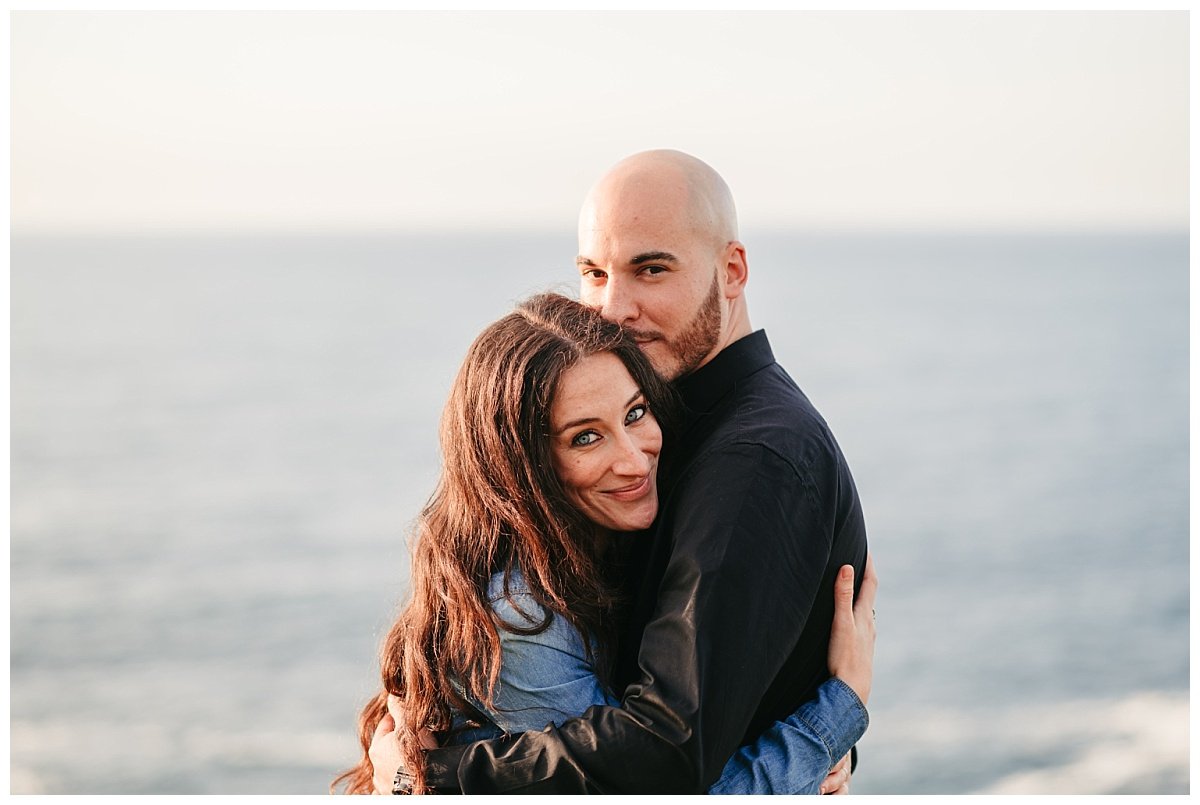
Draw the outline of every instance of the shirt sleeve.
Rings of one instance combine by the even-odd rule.
[[[617,701],[598,680],[582,636],[571,624],[561,617],[553,616],[545,630],[535,634],[522,634],[498,628],[503,658],[492,708],[483,708],[496,724],[507,733],[518,733],[561,724],[568,719],[580,715],[593,705],[616,705]],[[545,612],[528,592],[517,590],[508,597],[493,597],[492,608],[503,622],[524,628],[541,623]]]
[[[693,478],[677,487],[676,520],[667,524],[672,542],[653,614],[644,631],[638,654],[640,677],[624,691],[620,708],[597,706],[559,726],[488,742],[430,751],[427,756],[427,780],[437,790],[471,793],[703,793],[714,783],[742,741],[758,707],[800,638],[828,563],[833,531],[832,515],[823,504],[824,490],[771,450],[757,444],[735,444],[694,463]]]
[[[817,794],[820,785],[834,764],[843,757],[864,733],[868,724],[868,713],[855,692],[840,679],[830,678],[818,689],[817,698],[804,704],[785,720],[774,724],[754,743],[738,750],[726,765],[719,780],[709,790],[710,794],[746,795],[769,794]]]

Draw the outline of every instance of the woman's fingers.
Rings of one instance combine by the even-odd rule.
[[[831,770],[819,788],[819,794],[829,794],[848,793],[848,786],[850,778],[850,764],[851,756],[848,752]]]
[[[387,708],[390,714],[384,718],[392,720],[393,724],[401,723],[403,716],[402,700],[393,694],[389,694],[387,700]],[[417,731],[417,738],[420,745],[425,749],[436,749],[439,745],[433,733],[428,729],[423,728]]]
[[[427,750],[432,749],[437,749],[439,745],[433,733],[428,729],[423,728],[417,732],[417,736],[419,743],[422,748]]]
[[[873,621],[876,595],[878,587],[878,578],[875,572],[872,556],[868,552],[862,583],[857,601],[854,606],[854,613],[856,618],[863,618],[870,617]]]
[[[878,581],[871,554],[868,552],[861,587],[856,601],[854,597],[854,570],[852,565],[842,565],[835,581],[835,619],[847,619],[846,623],[853,623],[856,619],[870,616],[873,620]]]
[[[854,568],[848,564],[839,568],[834,587],[834,613],[827,657],[829,671],[848,685],[865,705],[870,692],[875,634],[873,607],[877,583],[872,561],[868,554],[857,601],[854,600]]]
[[[835,624],[840,620],[852,625],[854,616],[854,570],[852,565],[842,565],[835,580],[834,597],[834,616]]]
[[[397,724],[404,719],[402,715],[403,710],[401,700],[399,697],[393,694],[389,694],[387,698],[387,710]]]
[[[392,716],[389,714],[383,716],[375,730],[375,738],[381,737],[395,730],[395,722]]]

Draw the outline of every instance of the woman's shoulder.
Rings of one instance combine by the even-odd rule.
[[[488,591],[488,599],[495,614],[505,623],[521,629],[535,628],[546,624],[548,612],[531,593],[523,574],[519,567],[513,567],[509,572],[499,571],[491,575]]]

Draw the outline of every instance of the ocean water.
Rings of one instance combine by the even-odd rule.
[[[406,589],[406,532],[437,475],[436,423],[456,366],[477,331],[532,290],[574,288],[571,235],[511,232],[430,235],[14,238],[11,253],[11,786],[14,793],[319,793],[356,755],[356,709],[376,689],[376,647]],[[1188,235],[793,235],[748,231],[751,321],[768,331],[778,358],[829,420],[855,472],[881,579],[875,682],[855,793],[1186,793],[1189,789]]]

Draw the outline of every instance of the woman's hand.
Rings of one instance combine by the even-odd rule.
[[[831,770],[819,788],[819,793],[825,795],[848,795],[850,791],[851,767],[852,755],[848,752]]]
[[[851,687],[865,706],[869,696],[872,677],[873,652],[876,634],[875,628],[874,607],[878,581],[870,554],[868,554],[862,583],[857,602],[854,601],[854,571],[852,566],[846,565],[841,568],[835,583],[835,608],[828,657],[829,671]]]

